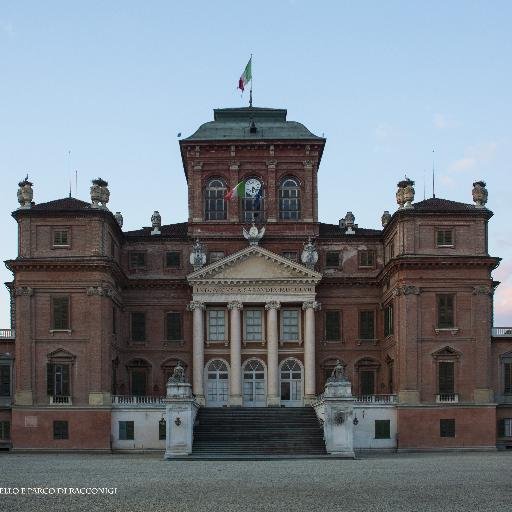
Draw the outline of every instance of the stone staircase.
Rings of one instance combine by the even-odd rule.
[[[194,438],[192,456],[203,456],[207,457],[224,456],[311,456],[326,455],[325,444],[323,438],[323,431],[312,407],[288,408],[235,408],[201,408],[198,413],[194,430]]]

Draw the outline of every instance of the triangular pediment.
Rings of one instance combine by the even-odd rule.
[[[60,348],[56,350],[47,354],[48,361],[49,360],[74,360],[76,356],[66,350],[62,348]]]
[[[445,357],[449,357],[456,358],[461,356],[461,353],[455,349],[449,346],[446,346],[436,351],[431,354],[433,358]]]
[[[321,279],[321,274],[302,265],[285,258],[259,246],[250,246],[245,249],[228,256],[189,275],[188,280],[191,284],[198,283],[241,283],[252,282],[256,283],[267,282],[293,282],[318,283]]]

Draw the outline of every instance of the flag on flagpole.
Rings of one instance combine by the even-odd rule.
[[[241,90],[243,92],[248,82],[252,80],[252,55],[239,79],[238,86],[237,88]]]
[[[228,191],[225,195],[225,200],[231,200],[242,196],[245,191],[245,181],[241,181],[232,189]]]

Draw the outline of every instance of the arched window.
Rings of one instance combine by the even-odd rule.
[[[205,220],[226,220],[227,216],[226,203],[225,197],[226,191],[226,184],[220,179],[216,178],[209,181],[208,182],[205,189]]]
[[[298,180],[291,177],[286,177],[282,182],[279,188],[279,216],[281,220],[298,220],[300,217],[300,188]]]
[[[246,181],[245,190],[242,197],[242,221],[247,223],[256,222],[262,222],[264,219],[264,190],[262,182],[256,178],[248,178]]]

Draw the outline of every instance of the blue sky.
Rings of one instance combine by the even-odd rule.
[[[489,191],[488,207],[495,212],[489,231],[490,253],[504,258],[494,277],[502,282],[495,296],[495,325],[512,325],[512,240],[510,227],[512,147],[512,70],[512,2],[434,1],[428,2],[392,1],[328,2],[294,1],[127,2],[1,1],[0,6],[0,219],[2,261],[16,256],[17,229],[9,213],[16,208],[17,183],[28,171],[34,184],[36,203],[68,195],[70,175],[78,168],[78,197],[88,201],[90,180],[98,175],[110,181],[110,209],[123,211],[126,230],[150,224],[151,212],[159,210],[165,224],[187,219],[187,195],[176,134],[190,135],[201,123],[212,119],[212,108],[247,105],[235,87],[249,56],[253,52],[254,106],[288,108],[288,119],[302,122],[316,134],[328,137],[319,176],[320,220],[334,223],[350,209],[361,227],[379,227],[382,210],[394,211],[396,183],[405,173],[416,181],[417,200],[422,199],[425,180],[427,197],[431,195],[432,148],[436,148],[436,196],[470,203],[473,180],[486,179]],[[8,293],[0,290],[0,327],[8,327]],[[1,268],[1,281],[11,280],[9,271]]]

